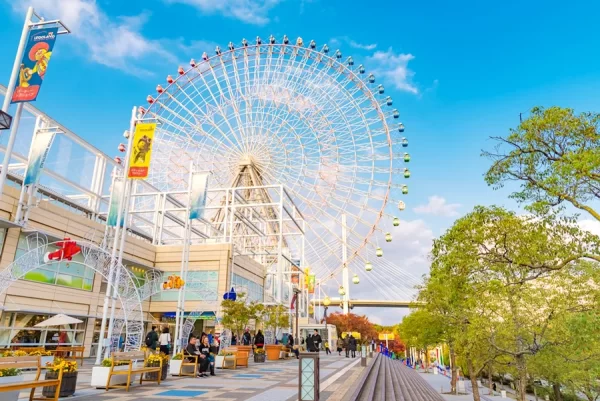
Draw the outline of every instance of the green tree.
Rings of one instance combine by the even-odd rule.
[[[236,301],[230,300],[223,300],[221,303],[223,314],[222,323],[224,327],[228,328],[238,335],[239,339],[244,329],[247,327],[251,320],[257,320],[262,314],[264,310],[264,306],[257,302],[246,302],[246,293],[239,293]]]
[[[456,304],[456,309],[464,308],[469,329],[458,332],[464,344],[473,346],[481,343],[469,335],[485,335],[496,356],[510,360],[510,369],[517,379],[519,399],[524,401],[527,378],[527,363],[529,358],[552,344],[548,336],[548,328],[555,319],[584,304],[593,302],[585,284],[589,278],[577,269],[583,265],[577,262],[589,256],[597,238],[582,231],[569,220],[555,218],[551,214],[543,218],[524,217],[497,207],[476,207],[474,211],[459,220],[438,240],[434,241],[432,273],[436,264],[452,271],[453,276],[460,277],[467,292],[471,296]],[[466,353],[475,351],[467,348]],[[478,352],[486,350],[474,348]]]
[[[569,203],[578,209],[585,211],[600,222],[600,212],[592,205],[600,199],[600,113],[583,113],[576,115],[572,109],[553,107],[547,109],[536,107],[531,110],[531,116],[520,123],[516,129],[512,129],[507,137],[496,137],[492,138],[498,143],[494,151],[487,151],[482,154],[492,160],[492,165],[485,176],[486,183],[497,188],[508,182],[517,181],[521,189],[510,196],[520,202],[532,203],[528,206],[533,211],[545,213],[552,207]]]
[[[272,329],[275,334],[279,328],[288,327],[290,322],[290,317],[288,309],[282,305],[279,304],[275,305],[271,305],[264,308],[262,314],[262,320],[265,328]]]

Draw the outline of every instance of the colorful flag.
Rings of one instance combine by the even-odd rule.
[[[107,225],[114,228],[117,224],[117,220],[119,211],[120,201],[124,194],[125,180],[118,176],[113,182],[107,219]],[[121,218],[120,227],[123,227],[124,219],[124,213],[122,213]]]
[[[308,290],[309,294],[314,294],[315,289],[316,275],[314,274],[310,274],[308,277]]]
[[[190,220],[197,219],[202,219],[204,216],[204,212],[207,198],[208,180],[209,173],[192,173],[191,179],[190,204],[190,211],[189,218]]]
[[[13,103],[28,102],[35,101],[37,97],[45,76],[59,27],[47,28],[34,29],[29,32],[29,38],[24,51],[20,67],[19,75],[11,101]]]
[[[145,179],[148,177],[151,158],[153,141],[156,123],[138,123],[135,130],[129,164],[128,178],[135,179]]]
[[[37,131],[34,136],[31,146],[30,155],[24,181],[24,185],[37,185],[39,182],[40,176],[49,151],[55,136],[55,132],[41,132]]]

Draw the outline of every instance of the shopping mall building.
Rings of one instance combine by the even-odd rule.
[[[8,269],[32,249],[32,238],[42,238],[50,244],[66,238],[78,241],[92,240],[98,244],[106,231],[106,212],[109,202],[113,159],[27,103],[10,169],[0,202],[0,269]],[[44,263],[13,280],[6,291],[0,295],[1,320],[0,329],[0,348],[15,346],[52,346],[58,343],[58,331],[54,328],[36,328],[36,324],[54,314],[63,313],[81,319],[82,323],[70,326],[67,331],[70,345],[84,345],[88,355],[95,355],[98,345],[103,307],[107,284],[102,274],[84,264],[81,253],[71,261]],[[232,286],[243,289],[251,300],[264,301],[265,268],[258,258],[239,252],[235,253],[231,241],[225,237],[214,239],[204,235],[200,226],[193,228],[203,240],[193,242],[189,250],[188,281],[201,284],[186,290],[185,312],[200,311],[201,315],[194,326],[196,331],[210,331],[216,327],[215,314],[225,292]],[[166,194],[156,194],[158,200],[163,199],[163,209],[155,208],[154,215],[132,214],[123,250],[123,264],[142,288],[148,271],[157,270],[166,277],[169,273],[178,274],[181,269],[183,244],[176,239],[176,224],[166,224],[167,217],[177,222],[176,212],[170,212],[164,207]],[[56,129],[56,134],[40,182],[31,198],[22,196],[23,177],[34,129],[38,129],[41,120],[47,129]],[[143,318],[147,331],[151,325],[170,325],[173,332],[178,293],[174,291],[155,291],[146,299],[142,299]],[[48,251],[59,248],[51,244]],[[285,299],[289,301],[289,294],[287,290]]]

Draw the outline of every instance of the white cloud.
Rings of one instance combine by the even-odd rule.
[[[169,3],[175,4],[178,3],[190,5],[200,10],[204,14],[220,14],[227,17],[239,20],[250,24],[259,25],[265,25],[270,21],[269,12],[282,1],[280,0],[165,0]]]
[[[151,74],[150,71],[139,67],[142,61],[163,60],[174,61],[174,56],[157,41],[146,38],[140,32],[142,26],[147,20],[147,14],[141,14],[137,16],[121,17],[116,20],[111,20],[98,6],[95,0],[20,0],[14,3],[14,8],[20,12],[32,5],[38,13],[44,15],[47,19],[59,17],[72,32],[70,36],[75,38],[87,48],[88,58],[98,63],[134,74]]]
[[[456,216],[459,214],[457,210],[462,206],[459,204],[451,204],[447,203],[445,198],[435,195],[428,198],[429,202],[425,205],[420,205],[414,208],[414,212],[421,214],[429,214],[437,216],[450,217]]]
[[[413,84],[412,79],[415,73],[408,68],[408,63],[415,58],[412,54],[395,54],[391,47],[386,51],[377,51],[371,56],[367,58],[367,63],[365,63],[375,75],[391,82],[396,89],[409,92],[415,94],[419,93],[418,88]]]
[[[589,219],[585,219],[578,222],[581,229],[588,231],[595,235],[600,236],[600,221]]]
[[[330,46],[336,47],[341,45],[343,43],[347,43],[350,47],[363,50],[374,50],[377,46],[377,44],[362,44],[353,40],[347,36],[338,37],[332,38],[329,42]]]

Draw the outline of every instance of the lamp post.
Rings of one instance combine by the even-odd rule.
[[[331,303],[329,296],[326,296],[323,301],[324,309],[324,324],[327,325],[327,310]]]
[[[295,300],[295,340],[297,345],[299,345],[299,300],[301,291],[299,288],[295,287],[294,286],[293,290],[296,297]]]

